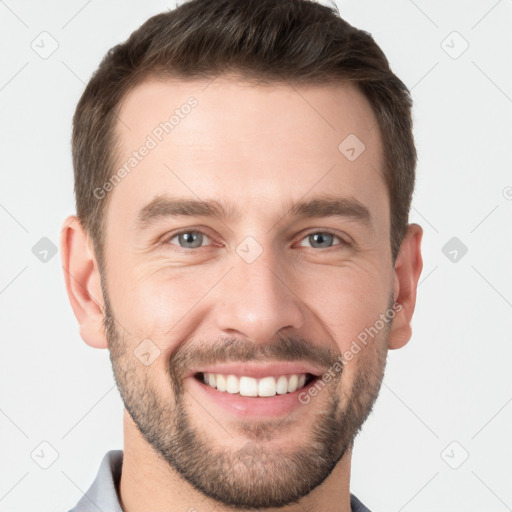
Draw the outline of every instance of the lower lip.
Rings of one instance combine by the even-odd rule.
[[[316,379],[312,381],[300,389],[293,392],[281,395],[277,394],[271,397],[246,397],[239,394],[218,391],[217,389],[203,383],[193,376],[189,378],[194,391],[198,391],[194,395],[200,394],[229,412],[239,417],[250,419],[252,418],[259,419],[263,417],[277,417],[287,415],[299,408],[305,406],[299,400],[299,395],[307,391],[315,383]]]

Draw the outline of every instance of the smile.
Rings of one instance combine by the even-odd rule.
[[[271,397],[277,394],[282,395],[300,390],[312,380],[314,376],[308,373],[273,376],[265,376],[261,378],[256,378],[249,376],[207,372],[201,372],[196,375],[197,379],[201,380],[207,385],[221,392],[236,394],[247,397]]]
[[[236,419],[241,419],[259,421],[265,418],[279,417],[286,416],[296,409],[306,409],[299,399],[299,394],[303,393],[319,379],[323,373],[321,368],[307,362],[288,361],[274,362],[253,361],[249,362],[235,362],[231,361],[213,365],[190,369],[185,375],[189,384],[189,390],[194,398],[210,411],[216,411],[220,408]],[[208,409],[208,404],[213,408]]]

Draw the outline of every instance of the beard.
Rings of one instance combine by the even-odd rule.
[[[104,284],[102,284],[105,303],[104,323],[115,380],[126,409],[144,438],[172,469],[204,495],[226,506],[238,509],[248,509],[280,507],[297,502],[326,480],[342,457],[352,448],[355,438],[372,410],[380,389],[385,369],[390,322],[373,340],[376,350],[370,349],[357,361],[351,382],[344,383],[351,388],[344,391],[342,384],[345,365],[335,376],[310,403],[314,417],[306,422],[296,445],[291,448],[277,450],[270,446],[273,440],[286,437],[286,429],[297,423],[292,414],[280,420],[238,421],[235,426],[241,446],[237,448],[223,448],[208,436],[208,429],[192,419],[187,409],[185,398],[191,394],[184,389],[183,373],[196,365],[218,363],[228,361],[309,361],[326,370],[341,360],[339,352],[317,346],[299,337],[280,338],[270,345],[258,345],[246,340],[223,339],[213,344],[197,343],[182,343],[166,363],[168,389],[163,392],[152,378],[151,367],[145,367],[133,354],[134,342],[123,338],[122,333],[117,329]],[[205,414],[206,424],[211,418]]]

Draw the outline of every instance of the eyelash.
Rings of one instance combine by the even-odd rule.
[[[200,233],[212,242],[212,237],[211,237],[203,231],[196,229],[187,229],[172,234],[163,240],[163,245],[167,246],[174,245],[178,251],[183,251],[187,252],[194,251],[198,251],[207,247],[202,246],[195,248],[187,248],[179,246],[180,245],[171,244],[171,240],[185,233]],[[304,234],[300,240],[301,242],[308,237],[314,234],[324,234],[331,235],[341,241],[339,243],[327,248],[319,248],[309,247],[309,248],[318,252],[321,251],[327,251],[337,247],[337,246],[344,247],[352,247],[351,243],[344,239],[340,235],[328,230],[313,230]]]

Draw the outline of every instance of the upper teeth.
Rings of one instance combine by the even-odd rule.
[[[246,376],[239,377],[234,375],[219,374],[211,373],[203,373],[203,379],[206,384],[220,391],[231,393],[239,393],[243,396],[256,397],[256,396],[269,397],[279,394],[284,394],[296,391],[304,386],[306,379],[306,374],[281,375],[277,378],[270,376],[258,379]]]

